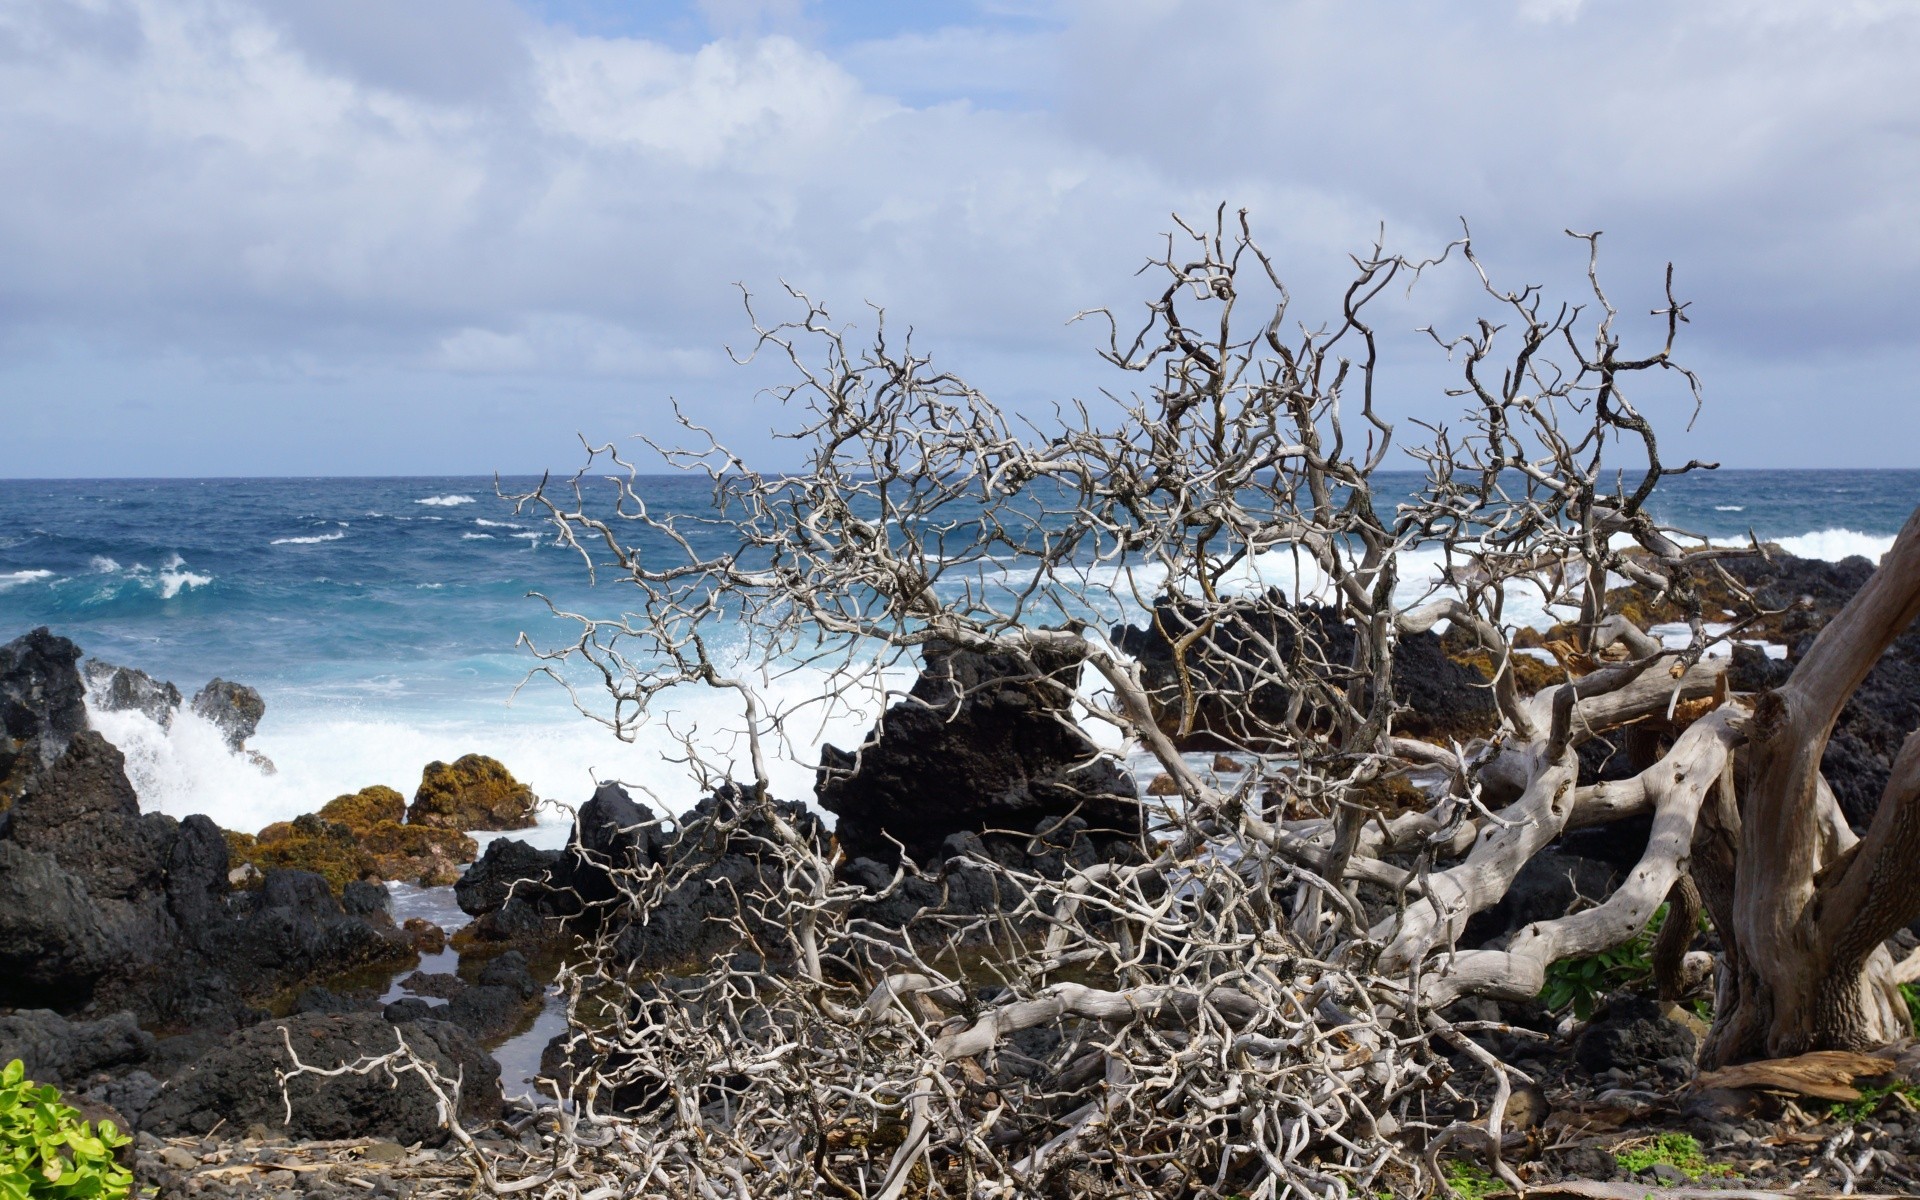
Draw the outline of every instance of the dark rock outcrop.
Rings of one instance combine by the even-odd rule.
[[[285,1082],[293,1118],[289,1122],[277,1073],[292,1069],[287,1047],[290,1043],[302,1062],[315,1067],[335,1068],[406,1045],[448,1079],[462,1076],[461,1116],[468,1121],[491,1120],[502,1108],[498,1066],[465,1031],[443,1021],[423,1020],[396,1027],[375,1013],[309,1014],[259,1024],[235,1033],[168,1082],[144,1114],[143,1129],[159,1135],[204,1135],[220,1124],[240,1130],[259,1122],[275,1135],[306,1139],[387,1138],[402,1144],[440,1145],[449,1135],[438,1118],[437,1101],[415,1072],[374,1072],[330,1077],[300,1075]]]
[[[815,790],[822,807],[840,817],[834,833],[849,855],[894,863],[901,847],[916,860],[931,858],[950,834],[996,829],[1029,830],[1039,818],[1078,814],[1113,841],[1132,839],[1141,828],[1141,812],[1132,778],[1076,727],[1068,704],[1082,664],[1079,657],[1044,653],[1030,670],[1010,655],[983,655],[935,643],[924,648],[925,667],[906,700],[891,707],[861,747],[851,752],[823,745]]]
[[[1281,727],[1293,697],[1287,687],[1255,676],[1233,660],[1308,657],[1328,665],[1318,668],[1327,680],[1342,687],[1355,636],[1333,608],[1290,604],[1278,589],[1213,609],[1208,634],[1213,652],[1190,651],[1185,663],[1193,683],[1194,711],[1189,717],[1174,652],[1174,641],[1196,629],[1206,615],[1195,603],[1163,597],[1145,626],[1115,628],[1114,643],[1139,661],[1157,724],[1184,750],[1257,748],[1274,742],[1268,731]],[[1485,672],[1448,655],[1440,637],[1430,632],[1400,638],[1394,646],[1392,694],[1400,710],[1394,732],[1414,737],[1478,735],[1489,731],[1498,717]],[[1310,725],[1317,720],[1310,707],[1300,719]],[[1309,634],[1304,647],[1299,628]]]
[[[463,912],[476,917],[499,910],[515,895],[526,901],[545,891],[549,875],[562,856],[560,851],[539,850],[521,840],[501,838],[491,842],[482,856],[470,866],[454,885],[456,901]]]
[[[24,791],[37,773],[52,766],[65,752],[69,739],[86,728],[85,690],[75,666],[82,653],[75,644],[42,626],[0,647],[0,809],[4,809]]]
[[[192,711],[219,728],[229,749],[237,753],[242,751],[247,740],[252,737],[265,713],[265,703],[258,691],[248,686],[216,677],[195,694],[191,702]]]
[[[135,1065],[150,1059],[155,1047],[155,1037],[140,1029],[132,1014],[123,1012],[96,1021],[72,1022],[50,1010],[23,1010],[0,1015],[0,1064],[16,1059],[23,1060],[28,1077],[39,1082],[59,1086],[75,1083],[97,1070]]]
[[[1608,999],[1605,1012],[1582,1031],[1574,1045],[1574,1060],[1589,1073],[1598,1074],[1614,1068],[1630,1072],[1649,1067],[1666,1069],[1683,1079],[1690,1074],[1699,1039],[1692,1029],[1665,1016],[1655,1001],[1627,993],[1617,993]]]
[[[451,764],[435,761],[424,767],[422,780],[407,814],[408,824],[456,830],[510,830],[530,828],[536,824],[535,811],[538,802],[530,788],[516,780],[501,762],[483,755],[467,754]]]
[[[141,670],[110,664],[98,659],[87,659],[83,669],[88,691],[96,706],[104,712],[137,711],[164,728],[169,728],[182,704],[182,695],[174,683],[158,680]]]

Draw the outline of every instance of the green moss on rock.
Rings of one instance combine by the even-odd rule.
[[[530,828],[535,824],[534,810],[537,800],[530,788],[516,780],[500,761],[480,754],[462,756],[452,764],[436,761],[427,765],[406,820],[411,825],[457,830],[512,830]]]

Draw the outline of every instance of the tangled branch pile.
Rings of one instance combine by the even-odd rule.
[[[860,349],[806,296],[796,320],[756,326],[757,352],[789,359],[803,470],[761,475],[691,422],[701,447],[661,452],[712,480],[711,510],[660,512],[617,456],[610,500],[547,486],[518,500],[546,513],[595,570],[633,583],[632,611],[613,621],[578,614],[579,640],[543,656],[554,679],[598,678],[610,704],[579,702],[625,736],[644,720],[671,721],[677,688],[721,688],[740,704],[731,741],[684,729],[687,765],[715,797],[681,825],[626,832],[677,852],[605,855],[591,951],[571,970],[566,1129],[553,1161],[493,1188],[549,1196],[1343,1196],[1431,1193],[1441,1152],[1482,1154],[1503,1178],[1501,1113],[1520,1072],[1482,1048],[1456,1000],[1535,996],[1551,963],[1629,941],[1664,901],[1707,905],[1723,944],[1711,1064],[1821,1045],[1876,1045],[1898,1032],[1888,921],[1920,915],[1920,892],[1898,871],[1918,754],[1903,755],[1874,831],[1857,845],[1817,773],[1822,724],[1920,605],[1920,526],[1911,524],[1875,579],[1754,718],[1714,652],[1742,629],[1714,623],[1705,596],[1752,600],[1719,562],[1741,552],[1663,528],[1647,506],[1668,466],[1642,404],[1667,380],[1689,404],[1695,381],[1671,356],[1685,308],[1666,290],[1648,351],[1629,355],[1589,257],[1589,308],[1495,287],[1465,238],[1432,261],[1364,254],[1334,322],[1293,327],[1285,289],[1244,223],[1221,217],[1169,239],[1146,323],[1128,333],[1109,315],[1106,359],[1142,388],[1030,429],[884,332]],[[800,806],[775,800],[769,763],[812,753],[809,729],[871,708],[916,657],[967,655],[1000,665],[968,686],[981,693],[1018,681],[1039,713],[1151,756],[1176,791],[1103,840],[1070,821],[956,841],[916,861],[894,829],[891,861],[854,863]],[[1395,431],[1375,405],[1380,352],[1368,311],[1389,287],[1463,264],[1501,314],[1439,343],[1462,368],[1462,423],[1429,429],[1412,487],[1381,483]],[[1604,903],[1481,946],[1459,946],[1467,919],[1498,904],[1526,862],[1564,832],[1650,814],[1653,828],[1638,866]],[[1482,727],[1406,736],[1409,663],[1439,628],[1492,695]],[[635,931],[692,892],[708,897],[733,949],[662,973],[633,954]],[[1791,726],[1797,769],[1739,778],[1741,748]],[[1582,782],[1581,747],[1613,734],[1639,770],[1625,781]],[[1517,643],[1527,598],[1553,616],[1551,667]],[[1663,640],[1627,617],[1617,582],[1686,630]],[[857,774],[887,738],[887,721],[821,778]],[[1819,925],[1866,914],[1862,936],[1821,943]],[[1622,439],[1638,457],[1627,480],[1602,467]],[[961,709],[914,693],[899,703],[953,721]],[[814,681],[799,704],[778,701],[780,679]],[[1203,746],[1235,762],[1218,773],[1188,751]],[[1832,906],[1892,878],[1873,905]],[[1794,814],[1756,827],[1754,805]],[[1680,941],[1661,966],[1678,980]]]

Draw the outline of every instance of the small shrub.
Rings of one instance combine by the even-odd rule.
[[[1664,1133],[1615,1153],[1615,1161],[1622,1171],[1631,1174],[1662,1164],[1675,1168],[1691,1179],[1697,1179],[1712,1171],[1697,1140],[1686,1133]]]
[[[1860,1100],[1836,1102],[1828,1112],[1832,1118],[1847,1124],[1853,1124],[1873,1116],[1889,1098],[1897,1098],[1898,1103],[1912,1111],[1920,1111],[1920,1086],[1903,1080],[1898,1080],[1888,1084],[1862,1089]]]
[[[1920,984],[1912,983],[1901,983],[1899,987],[1900,992],[1907,1005],[1911,1024],[1916,1034],[1920,1034]]]
[[[1446,1163],[1444,1170],[1445,1185],[1462,1200],[1485,1200],[1486,1197],[1506,1191],[1505,1185],[1477,1163],[1457,1160]]]
[[[132,1173],[114,1161],[113,1152],[130,1141],[109,1122],[101,1121],[97,1131],[73,1109],[63,1104],[55,1088],[37,1086],[25,1077],[24,1063],[16,1058],[0,1072],[0,1200],[89,1200],[128,1197],[132,1184]]]
[[[1668,905],[1662,904],[1642,931],[1626,943],[1594,955],[1557,961],[1548,967],[1540,1000],[1551,1011],[1560,1013],[1570,1007],[1577,1018],[1584,1021],[1590,1018],[1599,999],[1611,991],[1644,983],[1652,977],[1651,946],[1666,918]]]

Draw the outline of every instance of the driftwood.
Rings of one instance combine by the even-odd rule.
[[[739,701],[734,730],[681,730],[685,763],[702,788],[732,780],[758,814],[717,832],[752,850],[758,882],[735,884],[741,954],[676,979],[633,979],[610,937],[564,976],[573,997],[565,1147],[542,1169],[487,1188],[546,1196],[1338,1196],[1431,1191],[1442,1155],[1480,1154],[1504,1181],[1502,1112],[1521,1072],[1480,1047],[1454,1000],[1534,996],[1552,962],[1618,946],[1640,932],[1667,898],[1699,896],[1729,950],[1718,969],[1714,1061],[1875,1043],[1891,1034],[1892,962],[1879,940],[1920,912],[1913,871],[1920,742],[1902,754],[1873,830],[1856,844],[1816,773],[1825,731],[1863,673],[1920,606],[1920,515],[1878,573],[1776,694],[1730,694],[1701,593],[1741,591],[1719,562],[1745,550],[1705,544],[1656,522],[1647,504],[1662,479],[1709,464],[1668,465],[1643,404],[1696,399],[1673,349],[1685,312],[1668,279],[1651,346],[1628,354],[1592,263],[1586,308],[1494,286],[1466,237],[1432,261],[1365,252],[1331,323],[1294,326],[1285,289],[1245,225],[1224,215],[1168,239],[1145,323],[1131,331],[1104,312],[1105,358],[1141,391],[1063,408],[1046,427],[1027,426],[884,330],[863,347],[802,293],[794,319],[755,324],[755,354],[781,357],[795,375],[773,398],[794,416],[799,469],[761,474],[689,419],[695,447],[661,452],[712,481],[710,513],[657,512],[634,469],[605,447],[573,481],[518,496],[599,574],[633,585],[618,619],[568,613],[580,634],[540,666],[618,735],[672,717],[678,688],[719,688]],[[767,805],[773,759],[806,756],[822,720],[873,712],[930,643],[1029,664],[1034,680],[1074,689],[1067,711],[1152,756],[1173,787],[1130,857],[1049,877],[981,859],[903,865],[896,879],[974,871],[1010,898],[998,914],[926,916],[905,930],[860,917],[879,898],[842,879],[842,858]],[[1461,367],[1462,420],[1409,450],[1426,477],[1411,497],[1377,490],[1396,432],[1374,407],[1381,355],[1369,309],[1386,290],[1462,264],[1496,314],[1437,344]],[[1593,907],[1518,930],[1501,949],[1459,947],[1465,921],[1499,903],[1524,865],[1563,832],[1648,814],[1654,834],[1623,886]],[[1487,665],[1498,725],[1443,745],[1396,734],[1395,644],[1443,627],[1468,640]],[[1206,689],[1224,679],[1286,700],[1258,719],[1214,731],[1249,769],[1216,777],[1179,753]],[[1526,591],[1563,619],[1559,678],[1529,696],[1519,683],[1511,606]],[[1631,730],[1646,755],[1632,780],[1582,785],[1577,751],[1594,737]],[[1686,644],[1669,648],[1616,610],[1622,582],[1682,613]],[[1104,630],[1151,613],[1172,674],[1155,681]],[[641,922],[679,880],[656,865],[616,871],[626,919]],[[1382,789],[1415,780],[1421,801],[1401,812],[1381,807]],[[1602,466],[1610,445],[1625,440],[1640,460],[1624,475]],[[719,656],[711,636],[720,627],[745,644]],[[1077,684],[1039,668],[1082,661]],[[809,680],[797,701],[771,684]]]

